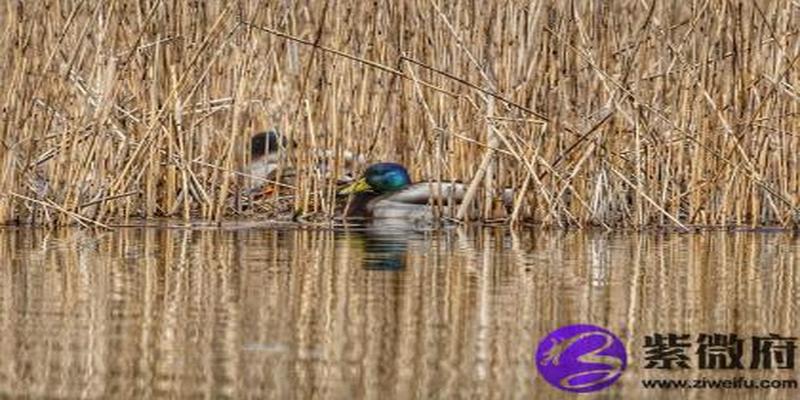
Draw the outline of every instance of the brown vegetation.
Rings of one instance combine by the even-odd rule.
[[[800,8],[789,1],[714,1],[444,2],[439,0],[258,2],[252,1],[119,1],[6,2],[0,8],[0,84],[0,222],[101,225],[131,218],[169,217],[215,221],[256,212],[236,199],[244,180],[249,134],[275,125],[298,145],[290,166],[298,171],[288,194],[271,199],[291,203],[290,211],[331,217],[336,202],[334,181],[313,169],[321,156],[341,174],[344,150],[362,153],[371,161],[395,160],[406,164],[416,179],[457,179],[469,183],[485,217],[492,215],[491,193],[509,185],[518,193],[507,221],[579,226],[790,225],[800,219],[800,155],[798,83]]]

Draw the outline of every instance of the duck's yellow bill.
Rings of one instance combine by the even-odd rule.
[[[346,195],[360,193],[368,191],[371,189],[370,185],[367,183],[365,178],[361,178],[345,187],[338,192],[339,195]]]

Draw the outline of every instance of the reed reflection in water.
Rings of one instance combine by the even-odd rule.
[[[643,368],[643,336],[659,332],[765,334],[799,335],[798,317],[800,244],[797,238],[781,233],[716,233],[689,235],[640,235],[540,232],[511,233],[503,230],[452,230],[433,234],[375,230],[329,231],[301,230],[181,230],[142,228],[99,233],[70,230],[52,232],[24,229],[0,229],[0,397],[122,398],[177,397],[292,398],[578,398],[552,388],[538,376],[533,358],[538,340],[560,325],[582,322],[604,326],[622,338],[629,352],[629,367],[618,382],[603,392],[581,398],[764,398],[797,398],[798,391],[701,390],[689,392],[643,390],[639,381],[646,378],[797,378],[797,370],[724,372],[693,369],[671,373]]]

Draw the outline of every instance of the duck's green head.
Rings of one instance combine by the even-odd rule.
[[[361,178],[351,184],[340,191],[339,194],[343,195],[359,193],[371,191],[378,193],[386,193],[401,190],[407,187],[411,184],[411,180],[407,171],[401,164],[395,163],[377,163],[368,167]]]

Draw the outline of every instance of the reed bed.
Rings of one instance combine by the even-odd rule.
[[[0,11],[0,81],[5,92],[0,97],[0,223],[107,226],[131,219],[164,217],[218,222],[235,218],[273,218],[288,214],[326,220],[336,214],[335,181],[314,166],[324,161],[335,175],[344,174],[343,152],[361,153],[369,162],[393,160],[406,164],[415,179],[459,180],[469,185],[469,203],[478,207],[484,220],[552,226],[609,227],[744,225],[796,225],[800,219],[800,154],[798,84],[800,8],[790,1],[549,1],[529,2],[409,0],[386,2],[328,1],[214,1],[202,2],[121,0],[108,2],[80,1],[4,2]],[[273,126],[292,139],[293,152],[284,167],[297,171],[291,185],[256,207],[242,198],[250,135]],[[512,206],[498,207],[495,195],[506,186],[515,188]]]

